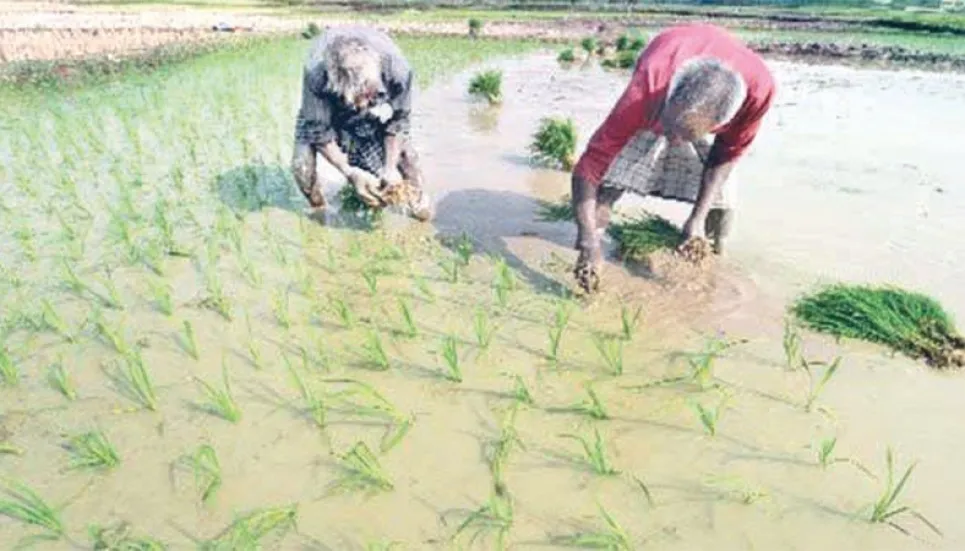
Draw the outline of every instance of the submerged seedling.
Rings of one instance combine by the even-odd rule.
[[[201,387],[204,393],[207,403],[204,407],[208,412],[220,417],[232,423],[238,423],[242,415],[240,408],[235,400],[231,389],[227,366],[223,360],[222,365],[222,377],[224,388],[218,388],[198,377],[193,378]]]
[[[88,534],[92,542],[92,550],[97,551],[166,551],[168,547],[155,538],[133,535],[130,524],[122,521],[108,527],[92,525],[88,528]]]
[[[372,266],[367,266],[362,270],[361,274],[368,290],[371,296],[376,296],[377,292],[379,274],[376,268]]]
[[[185,349],[192,358],[196,360],[199,359],[199,351],[196,337],[191,321],[185,320],[183,321],[184,341]]]
[[[161,281],[151,284],[151,292],[154,297],[154,302],[158,310],[164,315],[169,317],[173,315],[174,307],[170,285],[167,282]]]
[[[615,376],[621,376],[624,370],[623,347],[624,340],[613,338],[598,334],[594,334],[594,344],[607,366],[611,374]]]
[[[840,457],[835,455],[837,441],[837,437],[831,437],[820,440],[816,450],[816,457],[818,465],[824,470],[831,466],[838,463],[848,463],[857,468],[865,474],[872,478],[876,478],[874,474],[854,458],[846,457]]]
[[[642,314],[642,306],[638,306],[631,315],[630,311],[626,305],[621,305],[621,321],[622,335],[623,339],[627,341],[631,340],[638,326],[640,318]]]
[[[829,364],[822,362],[812,362],[802,358],[801,365],[809,380],[808,391],[804,406],[805,411],[812,412],[813,405],[837,370],[842,358],[838,356]],[[811,368],[817,365],[825,365],[827,366],[823,374],[815,384],[813,372]]]
[[[559,435],[563,438],[573,439],[579,442],[583,449],[585,462],[590,466],[594,473],[605,476],[619,475],[619,471],[613,468],[609,460],[605,442],[600,434],[598,429],[594,429],[594,438],[592,444],[588,439],[578,435],[568,434]]]
[[[47,328],[64,338],[69,342],[73,342],[76,340],[72,331],[68,328],[66,323],[56,311],[47,298],[41,299],[41,323]]]
[[[263,549],[262,540],[273,534],[280,536],[291,530],[297,530],[297,506],[288,506],[259,509],[240,517],[218,536],[199,545],[199,551],[226,551]]]
[[[782,340],[782,346],[784,351],[786,366],[788,370],[795,370],[800,366],[803,359],[801,352],[801,337],[797,327],[792,319],[789,317],[785,319]]]
[[[608,511],[598,504],[599,512],[605,523],[605,528],[598,531],[592,531],[557,537],[553,538],[555,543],[566,546],[575,547],[605,549],[616,551],[632,551],[634,548],[631,540],[625,529],[610,515]]]
[[[131,398],[139,403],[142,407],[151,411],[157,411],[157,398],[153,384],[140,352],[136,351],[130,356],[123,358],[116,380],[122,385],[122,389]]]
[[[869,519],[871,523],[884,523],[900,531],[906,535],[910,535],[906,529],[896,523],[893,519],[902,514],[908,514],[918,519],[939,536],[944,534],[930,521],[920,513],[908,506],[898,506],[896,502],[904,489],[917,463],[911,463],[895,485],[895,463],[893,450],[889,447],[886,453],[886,484],[881,495],[873,505]]]
[[[36,543],[42,541],[58,541],[66,536],[66,529],[60,516],[60,511],[50,506],[37,494],[30,488],[21,482],[6,479],[1,483],[4,497],[0,498],[0,516],[4,516],[29,526],[39,528],[41,533],[23,538],[20,542],[21,546]]]
[[[505,468],[508,463],[510,455],[515,447],[525,451],[525,447],[516,428],[516,422],[518,411],[518,404],[514,404],[500,420],[500,432],[498,438],[492,443],[489,463],[496,493],[502,495],[506,493],[504,474]]]
[[[73,381],[68,373],[64,368],[62,358],[58,358],[58,360],[49,367],[47,380],[51,387],[62,395],[67,399],[72,401],[77,398],[77,393]]]
[[[308,385],[283,353],[283,358],[292,380],[304,403],[307,408],[312,420],[320,429],[324,429],[327,424],[327,420],[326,406],[324,400],[316,394],[312,387]]]
[[[354,316],[349,306],[342,298],[330,294],[329,301],[332,310],[344,327],[349,328],[354,327]]]
[[[112,327],[99,309],[95,309],[93,316],[93,320],[95,332],[108,343],[121,355],[125,357],[129,357],[134,353],[134,349],[129,345],[124,337],[121,329]]]
[[[461,370],[457,346],[457,339],[451,335],[447,335],[443,340],[441,351],[440,353],[444,361],[444,364],[447,370],[445,377],[454,382],[462,382],[463,378]]]
[[[182,458],[181,461],[191,468],[194,475],[195,483],[198,489],[202,503],[206,503],[213,498],[222,483],[221,467],[214,448],[207,444],[203,444],[195,452]]]
[[[70,468],[74,469],[81,468],[87,468],[108,470],[118,466],[120,462],[120,457],[115,448],[104,433],[100,431],[92,431],[71,438],[67,444],[67,448],[71,455]]]
[[[730,395],[724,395],[719,402],[713,409],[707,408],[698,402],[693,402],[692,406],[704,428],[710,436],[715,436],[717,432],[717,426],[722,415],[731,397]]]
[[[517,402],[529,405],[535,405],[535,401],[531,393],[525,383],[519,375],[514,375],[514,386],[512,395]]]
[[[473,328],[476,339],[477,346],[482,350],[487,350],[492,340],[494,329],[485,310],[480,308],[474,313],[473,322]]]
[[[491,534],[495,534],[494,549],[501,551],[506,549],[508,535],[514,520],[512,499],[507,495],[494,492],[486,503],[476,510],[470,513],[456,530],[453,536],[454,541],[465,532],[471,531],[472,535],[468,542],[469,546],[474,545],[477,540]]]
[[[559,350],[564,329],[565,328],[557,325],[551,325],[547,331],[548,341],[546,358],[553,364],[557,364],[559,360]]]
[[[349,385],[349,389],[334,393],[331,398],[344,406],[351,414],[372,417],[380,417],[388,420],[391,424],[380,442],[380,452],[385,453],[396,446],[408,432],[414,421],[413,416],[404,414],[399,410],[372,386],[360,381],[352,379],[327,379],[325,383]]]
[[[339,458],[339,462],[344,472],[341,478],[333,484],[332,491],[340,490],[381,492],[394,490],[394,485],[376,457],[364,442],[359,441],[352,447],[350,451]]]
[[[0,380],[6,387],[14,387],[19,385],[20,379],[20,373],[9,353],[4,346],[0,346]]]
[[[278,289],[273,295],[273,311],[276,319],[281,327],[285,329],[290,329],[292,324],[290,312],[290,298],[288,289]]]
[[[418,328],[409,302],[400,297],[398,301],[399,308],[404,326],[404,333],[407,337],[412,338],[418,336]]]
[[[381,371],[387,371],[390,367],[390,361],[387,353],[384,347],[381,335],[378,331],[373,329],[368,332],[366,342],[362,347],[368,364]]]
[[[586,385],[585,389],[589,399],[568,408],[569,411],[586,415],[597,420],[608,420],[610,417],[602,400],[591,385]]]

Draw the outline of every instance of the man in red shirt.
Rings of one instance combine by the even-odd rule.
[[[600,239],[609,222],[612,205],[627,191],[693,203],[691,214],[683,226],[684,243],[710,234],[718,254],[732,223],[733,207],[728,199],[731,186],[724,187],[734,166],[754,140],[763,118],[773,102],[775,82],[762,58],[722,28],[707,24],[686,24],[669,28],[654,37],[640,55],[629,84],[603,124],[596,130],[573,171],[572,200],[578,231],[576,248],[580,253],[574,273],[581,287],[589,292],[598,288],[602,257]]]

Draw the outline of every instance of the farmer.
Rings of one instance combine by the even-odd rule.
[[[412,218],[427,222],[432,216],[431,201],[422,189],[422,176],[417,156],[409,137],[413,73],[401,52],[388,36],[374,29],[353,26],[327,30],[313,45],[303,72],[302,99],[296,122],[292,168],[296,182],[307,199],[313,212],[323,211],[326,204],[316,169],[316,160],[319,153],[352,185],[360,199],[372,208],[383,208],[390,192],[405,189],[403,202]]]
[[[595,132],[574,168],[572,179],[572,202],[578,230],[576,248],[580,253],[573,273],[581,287],[589,293],[597,289],[602,262],[600,239],[609,222],[612,206],[626,191],[692,203],[692,210],[682,229],[681,249],[697,238],[711,237],[714,252],[720,254],[733,222],[733,182],[728,181],[733,167],[753,142],[763,119],[772,103],[776,87],[771,74],[762,59],[725,30],[711,24],[686,24],[666,29],[652,39],[639,58],[628,86],[602,125]]]

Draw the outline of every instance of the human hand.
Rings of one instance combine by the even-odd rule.
[[[372,174],[356,167],[350,167],[346,172],[346,177],[364,203],[371,208],[380,208],[384,205],[379,193],[380,184],[380,180]]]
[[[382,191],[390,190],[403,183],[402,175],[396,167],[383,169],[381,176],[380,181]]]
[[[573,273],[577,283],[582,290],[587,293],[593,293],[599,290],[600,284],[600,274],[602,267],[602,253],[598,245],[594,247],[581,248]]]

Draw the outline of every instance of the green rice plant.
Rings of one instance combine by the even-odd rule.
[[[829,437],[821,440],[818,444],[816,451],[817,464],[823,469],[826,469],[832,465],[839,463],[846,463],[850,464],[865,474],[872,478],[877,478],[872,472],[854,458],[846,457],[840,457],[835,455],[837,441],[837,437]]]
[[[339,491],[343,490],[354,491],[384,492],[395,490],[390,478],[381,465],[377,458],[364,442],[358,441],[347,453],[339,457],[339,465],[344,471],[342,475],[332,486],[332,491]]]
[[[41,323],[47,328],[58,334],[69,342],[75,342],[75,338],[72,331],[68,327],[66,323],[56,311],[47,298],[41,299]]]
[[[417,289],[420,293],[427,301],[431,303],[435,301],[435,295],[429,286],[425,278],[417,275],[413,278],[415,285]]]
[[[580,44],[582,49],[586,52],[588,56],[592,56],[597,48],[597,40],[592,37],[586,37],[581,40]]]
[[[387,371],[390,367],[390,361],[387,353],[384,347],[381,335],[377,330],[368,330],[366,342],[363,344],[362,349],[368,364],[381,371]]]
[[[544,117],[540,120],[539,125],[532,137],[532,142],[529,147],[531,153],[537,162],[559,167],[565,170],[571,170],[575,162],[575,151],[577,139],[577,133],[575,123],[569,118]]]
[[[62,263],[62,269],[64,273],[64,283],[69,290],[77,296],[82,298],[85,293],[89,291],[88,285],[79,277],[75,271],[65,259]]]
[[[310,22],[302,33],[302,37],[306,39],[313,39],[321,34],[321,30],[318,24],[314,22]]]
[[[501,89],[503,72],[499,70],[487,70],[476,74],[469,83],[468,91],[470,95],[481,97],[493,105],[501,103],[502,99],[502,93]]]
[[[0,455],[13,455],[20,456],[25,453],[24,449],[14,445],[8,442],[0,442]]]
[[[113,277],[113,273],[111,270],[107,270],[105,278],[97,278],[103,286],[106,293],[106,296],[98,294],[98,298],[103,305],[109,308],[117,310],[123,310],[124,306],[115,282]]]
[[[108,527],[93,525],[89,526],[88,535],[92,541],[91,545],[94,551],[165,551],[168,547],[158,540],[150,537],[133,535],[131,525],[126,522],[120,522]]]
[[[195,333],[191,322],[187,320],[183,320],[184,344],[186,350],[190,356],[196,360],[199,359],[199,349]]]
[[[625,50],[621,51],[617,51],[614,57],[603,60],[602,64],[604,67],[618,69],[629,69],[635,66],[640,54],[640,52],[636,50]]]
[[[548,328],[547,335],[548,335],[547,358],[552,364],[557,364],[559,359],[559,353],[564,327],[557,325],[553,325]]]
[[[516,426],[516,422],[518,411],[518,402],[512,406],[500,420],[500,432],[498,438],[492,443],[489,455],[489,464],[494,483],[494,488],[497,494],[504,495],[506,490],[504,471],[514,447],[525,451],[526,447],[519,436]]]
[[[329,295],[329,302],[332,310],[345,328],[352,328],[354,325],[354,315],[351,309],[343,299],[334,295]]]
[[[889,447],[886,453],[886,485],[877,501],[873,502],[869,519],[871,523],[884,523],[900,531],[906,535],[910,535],[908,531],[893,520],[900,515],[907,514],[916,518],[941,537],[942,533],[936,526],[920,513],[906,505],[898,506],[897,501],[905,487],[917,463],[911,463],[896,484],[895,479],[895,465],[893,450]]]
[[[138,350],[123,359],[116,378],[122,389],[131,398],[139,403],[142,407],[151,411],[157,411],[158,404],[154,386],[139,350]]]
[[[623,339],[627,341],[631,340],[639,324],[642,313],[642,306],[638,306],[631,316],[630,311],[626,305],[621,305],[621,326]]]
[[[366,266],[361,272],[362,277],[371,296],[375,296],[377,294],[378,278],[378,270],[373,266]]]
[[[802,367],[808,378],[808,393],[805,400],[804,409],[808,412],[812,411],[813,405],[837,370],[840,365],[841,359],[840,355],[829,363],[819,362],[813,362],[802,358]],[[827,367],[821,377],[815,383],[812,367],[818,365],[826,365]]]
[[[391,551],[397,547],[404,547],[404,543],[395,541],[397,542],[375,542],[366,544],[365,551]]]
[[[965,365],[965,341],[955,328],[951,317],[936,300],[926,295],[887,286],[833,284],[797,300],[791,307],[791,312],[806,328],[844,338],[852,338],[885,345],[912,358],[922,358],[930,365],[940,368]]]
[[[657,215],[645,213],[635,218],[616,221],[609,225],[606,232],[618,245],[618,254],[623,260],[636,261],[643,261],[652,253],[661,249],[674,249],[680,241],[682,235],[679,229],[668,220]]]
[[[690,375],[685,378],[697,385],[701,391],[720,386],[715,381],[714,368],[716,361],[724,351],[736,344],[732,341],[727,341],[718,337],[712,337],[706,342],[702,351],[697,353],[689,354],[686,359],[690,369]]]
[[[469,36],[472,38],[477,38],[482,30],[483,26],[483,21],[477,18],[470,18],[468,21]]]
[[[784,320],[784,326],[782,338],[782,345],[785,357],[786,368],[790,370],[795,370],[800,366],[803,359],[801,349],[801,336],[796,325],[792,319],[789,317]]]
[[[594,438],[592,443],[588,439],[578,435],[566,434],[560,435],[561,438],[573,439],[577,441],[581,444],[584,454],[584,460],[596,474],[604,476],[611,476],[619,474],[619,471],[613,468],[609,460],[605,442],[597,429],[594,429]]]
[[[323,429],[327,426],[327,410],[325,402],[305,381],[290,362],[287,356],[283,354],[283,358],[292,381],[300,395],[309,413],[311,418],[318,428]]]
[[[585,388],[588,398],[587,399],[566,409],[569,411],[586,415],[595,420],[607,420],[611,418],[602,400],[596,392],[591,384],[587,384]]]
[[[392,449],[403,439],[410,429],[414,421],[413,416],[404,414],[399,410],[371,385],[352,379],[327,379],[326,383],[351,385],[349,390],[334,393],[331,398],[343,404],[351,413],[362,416],[381,417],[386,419],[391,423],[380,442],[380,452],[385,453]]]
[[[213,498],[222,485],[222,477],[220,463],[213,447],[207,444],[203,444],[193,453],[182,457],[180,461],[190,467],[193,473],[196,485],[200,494],[202,503],[206,503]]]
[[[731,398],[729,394],[723,396],[717,405],[712,409],[707,408],[698,402],[693,402],[692,406],[702,425],[710,436],[715,436],[717,433],[717,426],[724,411]]]
[[[535,405],[535,401],[531,393],[525,383],[519,375],[514,375],[514,386],[512,395],[517,402],[529,405]]]
[[[173,315],[174,307],[171,287],[167,282],[162,281],[158,282],[152,282],[150,288],[156,306],[161,313],[169,317]]]
[[[246,249],[243,245],[238,250],[238,260],[242,274],[246,281],[252,286],[256,288],[260,286],[263,280],[254,263],[251,259]]]
[[[264,369],[263,359],[260,347],[259,347],[252,328],[248,312],[246,310],[246,325],[248,333],[247,345],[250,359],[255,369],[260,370]]]
[[[207,403],[204,407],[208,412],[236,424],[241,420],[242,413],[231,391],[230,380],[226,363],[223,358],[222,365],[222,377],[224,389],[217,388],[211,384],[198,377],[193,377],[196,382],[201,386]]]
[[[287,330],[290,329],[292,324],[290,310],[290,298],[288,288],[276,290],[273,294],[273,312],[277,321],[281,327]]]
[[[40,528],[41,533],[26,537],[20,540],[18,547],[24,547],[44,541],[58,541],[67,536],[66,529],[60,516],[60,510],[52,508],[42,498],[26,485],[17,481],[5,479],[2,484],[4,497],[0,497],[0,515],[29,526]]]
[[[617,38],[615,42],[615,46],[617,51],[623,51],[628,49],[631,41],[630,37],[626,34],[622,34]]]
[[[508,495],[504,495],[494,492],[486,503],[476,510],[470,513],[467,517],[457,528],[452,538],[454,543],[464,532],[473,531],[468,543],[469,547],[474,545],[476,541],[490,534],[495,534],[495,539],[493,549],[504,551],[507,547],[507,539],[514,521],[512,500]]]
[[[252,550],[265,548],[261,541],[272,535],[281,536],[287,532],[297,530],[297,506],[292,506],[259,509],[246,514],[237,519],[219,535],[199,545],[199,551],[219,551]]]
[[[72,380],[67,372],[64,368],[62,358],[58,358],[58,360],[49,367],[47,380],[51,387],[63,395],[67,399],[71,401],[75,400],[77,396],[76,388]]]
[[[595,347],[606,364],[611,374],[615,376],[621,376],[624,370],[623,359],[623,349],[624,341],[619,339],[606,336],[599,334],[594,334],[593,338]]]
[[[6,387],[14,387],[19,385],[20,379],[20,373],[9,353],[4,346],[0,346],[0,380]]]
[[[229,322],[233,321],[232,304],[225,293],[223,285],[214,267],[210,264],[206,269],[205,277],[206,283],[206,296],[198,303],[201,307],[218,313],[224,320]]]
[[[475,246],[470,236],[467,233],[463,232],[455,239],[453,244],[455,253],[458,259],[460,264],[464,267],[468,266],[475,251]]]
[[[572,47],[568,47],[559,52],[557,57],[557,61],[561,63],[570,63],[574,62],[576,58],[575,53]]]
[[[70,469],[85,468],[109,470],[118,466],[121,461],[118,453],[113,445],[102,431],[91,431],[71,438],[66,446],[71,456]]]
[[[473,329],[477,345],[480,349],[484,351],[488,349],[494,336],[495,330],[485,310],[481,308],[477,308],[474,314],[473,321]]]
[[[496,273],[493,284],[499,306],[505,309],[508,305],[509,295],[517,286],[516,278],[512,270],[504,258],[500,257],[496,263]]]
[[[537,220],[545,222],[552,222],[575,221],[575,215],[569,195],[564,195],[558,202],[554,203],[546,201],[541,201],[537,211]]]
[[[399,309],[401,314],[404,326],[404,333],[407,337],[412,338],[418,336],[418,327],[415,321],[414,316],[409,303],[405,299],[400,297],[398,300]]]
[[[451,283],[455,284],[459,282],[462,265],[458,257],[451,257],[439,261],[439,265],[442,269],[447,280]]]
[[[628,49],[635,51],[639,51],[643,49],[646,45],[646,39],[642,38],[643,37],[639,37],[632,40],[628,47]]]
[[[605,549],[616,551],[632,551],[634,547],[631,539],[625,530],[602,506],[598,504],[599,511],[605,523],[606,529],[563,536],[553,538],[555,544],[574,547]]]
[[[444,337],[440,353],[447,371],[445,377],[451,381],[456,382],[462,382],[463,379],[457,345],[457,339],[452,335],[448,335]]]

